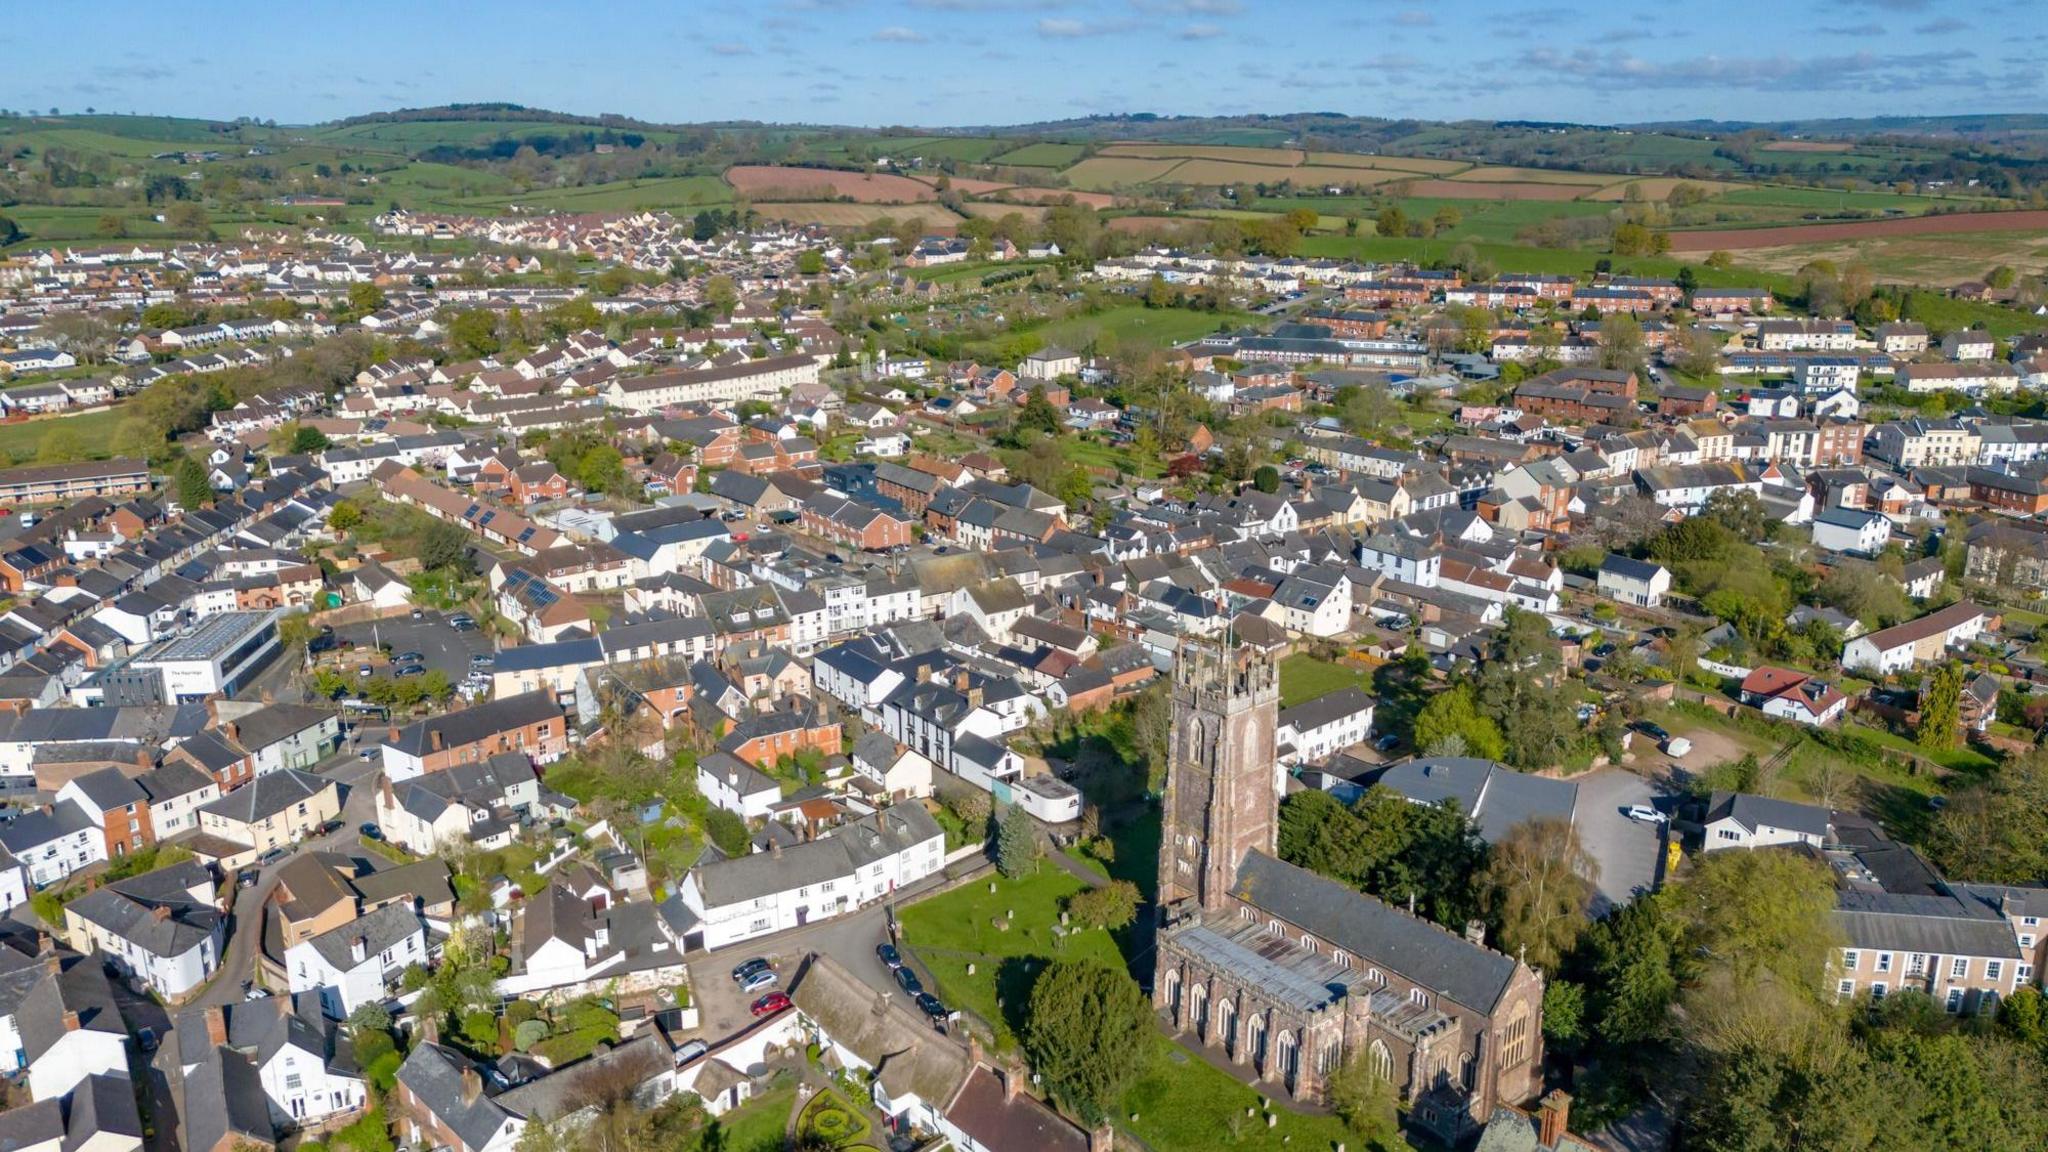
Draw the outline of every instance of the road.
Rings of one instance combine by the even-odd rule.
[[[730,977],[731,970],[744,960],[758,956],[768,958],[787,981],[804,957],[814,953],[831,956],[875,991],[901,994],[897,984],[875,956],[876,945],[887,941],[890,908],[935,892],[953,879],[976,875],[992,867],[986,859],[972,858],[954,865],[949,871],[899,891],[893,901],[874,904],[849,914],[701,955],[689,962],[693,998],[700,1012],[700,1033],[708,1039],[729,1036],[752,1022],[748,1007],[754,997],[740,992]]]
[[[217,976],[189,1006],[198,1007],[232,1003],[243,998],[242,982],[256,979],[256,951],[261,933],[261,909],[275,884],[277,870],[300,853],[310,850],[360,851],[359,827],[374,818],[374,790],[366,785],[380,768],[344,746],[342,752],[321,762],[313,771],[337,781],[343,790],[341,825],[336,831],[300,842],[289,856],[258,872],[258,881],[253,887],[237,888],[229,918],[229,935]]]

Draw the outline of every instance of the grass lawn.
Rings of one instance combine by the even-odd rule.
[[[713,1121],[701,1130],[685,1152],[782,1152],[789,1114],[795,1100],[795,1087],[791,1086],[772,1089],[755,1097],[744,1105]]]
[[[110,456],[114,432],[126,414],[119,407],[104,411],[0,425],[0,457],[13,464],[37,461],[46,437],[60,429],[72,434],[71,443],[78,449],[64,460],[40,461],[44,463],[57,463],[88,459],[101,459]]]
[[[1048,861],[1030,875],[1014,880],[995,878],[993,894],[987,881],[977,880],[906,908],[900,915],[904,939],[934,978],[941,1000],[987,1020],[1004,1048],[1016,1044],[1016,1028],[1033,979],[1053,959],[1088,959],[1122,970],[1125,963],[1109,933],[1091,928],[1055,936],[1063,901],[1083,888],[1081,880]],[[994,922],[1013,913],[1006,932]],[[966,969],[971,962],[977,969],[970,977]]]
[[[1334,1116],[1297,1114],[1277,1108],[1278,1123],[1269,1129],[1262,1114],[1246,1115],[1247,1108],[1262,1111],[1260,1094],[1162,1036],[1154,1036],[1144,1052],[1142,1071],[1119,1105],[1116,1121],[1159,1152],[1178,1152],[1221,1148],[1300,1152],[1325,1152],[1341,1143],[1360,1148],[1360,1141]]]
[[[1148,347],[1161,348],[1191,340],[1227,327],[1238,327],[1256,322],[1259,318],[1243,312],[1204,312],[1182,309],[1149,309],[1137,304],[1109,308],[1093,315],[1078,316],[1026,329],[1047,345],[1057,345],[1079,352],[1107,353],[1114,348]],[[990,350],[976,344],[967,351],[980,357]]]
[[[1281,706],[1290,708],[1347,686],[1370,687],[1371,673],[1363,669],[1321,660],[1299,652],[1282,660],[1280,670]]]

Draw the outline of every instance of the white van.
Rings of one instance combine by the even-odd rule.
[[[1665,744],[1664,749],[1667,754],[1674,758],[1682,758],[1691,750],[1691,744],[1688,738],[1680,736],[1670,738]]]

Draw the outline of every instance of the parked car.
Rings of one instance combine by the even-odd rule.
[[[394,678],[402,679],[424,675],[427,670],[422,664],[404,664],[393,669]]]
[[[289,854],[290,849],[286,847],[276,847],[262,854],[257,861],[258,868],[265,868],[282,860]]]
[[[1646,721],[1639,721],[1636,725],[1637,730],[1661,743],[1670,739],[1670,734],[1659,725]]]
[[[731,977],[736,983],[743,982],[750,977],[760,972],[769,970],[772,966],[770,961],[764,957],[754,957],[740,963],[731,971]]]
[[[269,998],[271,994],[267,989],[262,987],[250,986],[245,989],[245,1001],[255,1001]]]
[[[1667,754],[1675,758],[1682,758],[1689,752],[1692,746],[1688,738],[1682,737],[1673,737],[1665,742],[1664,749]]]
[[[1653,807],[1645,805],[1632,805],[1623,811],[1629,819],[1661,826],[1668,823],[1669,817]]]
[[[487,668],[495,665],[495,654],[486,652],[473,654],[470,659],[471,668],[478,669]]]
[[[677,1068],[707,1054],[709,1050],[708,1044],[700,1039],[687,1042],[676,1050],[674,1057],[674,1062]]]
[[[788,995],[779,991],[767,994],[754,1001],[750,1006],[750,1013],[756,1017],[765,1017],[791,1008],[791,1001]]]
[[[384,836],[380,826],[373,822],[366,822],[360,826],[359,832],[363,837],[375,841],[381,841]]]
[[[920,993],[915,998],[916,1006],[934,1021],[946,1020],[950,1015],[950,1011],[936,997],[929,993]]]
[[[424,664],[425,658],[423,654],[417,651],[408,651],[395,655],[392,659],[392,663],[396,665]]]
[[[891,970],[899,969],[902,965],[901,959],[897,949],[890,944],[882,943],[877,946],[876,951],[878,958]]]
[[[474,618],[467,614],[457,614],[450,617],[449,624],[455,631],[462,632],[475,630],[478,626]]]
[[[915,973],[907,967],[899,967],[893,970],[893,974],[896,981],[906,994],[915,997],[923,992],[921,982]]]

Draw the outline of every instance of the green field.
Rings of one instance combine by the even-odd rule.
[[[995,1029],[999,1043],[1010,1047],[1029,986],[1046,964],[1056,959],[1087,959],[1120,969],[1125,964],[1110,934],[1099,929],[1077,930],[1055,935],[1064,901],[1085,887],[1080,879],[1047,861],[1034,872],[1014,880],[973,881],[905,909],[900,916],[904,939],[937,982],[942,1000],[972,1012]]]
[[[114,433],[125,415],[118,407],[106,411],[4,424],[0,424],[0,457],[13,464],[38,461],[46,438],[61,431],[75,450],[63,453],[63,459],[41,460],[44,464],[86,459],[102,459],[111,456]]]
[[[1281,706],[1291,708],[1345,687],[1370,688],[1371,673],[1363,668],[1320,660],[1303,652],[1282,659],[1280,670]]]
[[[1591,249],[1545,248],[1511,244],[1472,243],[1476,253],[1502,270],[1592,276],[1596,260],[1611,259],[1615,274],[1673,277],[1681,266],[1692,266],[1699,283],[1706,286],[1748,287],[1760,285],[1777,290],[1791,290],[1794,277],[1737,266],[1724,271],[1706,267],[1703,263],[1668,257],[1615,257]],[[1414,239],[1315,235],[1302,238],[1299,255],[1310,258],[1322,257],[1381,262],[1407,260],[1426,265],[1449,258],[1452,250],[1464,242],[1454,238]]]
[[[1192,1152],[1222,1148],[1282,1152],[1322,1152],[1340,1147],[1367,1147],[1334,1116],[1301,1114],[1274,1108],[1275,1126],[1267,1128],[1261,1095],[1244,1083],[1252,1074],[1247,1067],[1234,1076],[1216,1068],[1161,1035],[1149,1042],[1138,1077],[1119,1104],[1117,1121],[1158,1152]]]
[[[883,137],[870,142],[874,153],[893,157],[921,157],[927,161],[948,160],[973,164],[982,163],[1012,144],[1007,139],[980,137]]]
[[[755,1096],[743,1105],[710,1122],[705,1128],[697,1132],[682,1152],[782,1152],[790,1113],[795,1101],[794,1086],[770,1089]]]
[[[1147,347],[1161,348],[1192,340],[1225,327],[1237,327],[1257,322],[1259,318],[1244,312],[1210,313],[1179,309],[1149,309],[1135,304],[1115,307],[1093,315],[1075,317],[1021,330],[1042,340],[1042,346],[1055,345],[1083,353],[1092,345],[1104,353],[1112,343],[1116,348]]]
[[[1038,142],[1007,152],[999,153],[990,161],[1003,166],[1063,168],[1079,160],[1085,151],[1084,145],[1050,142]]]

